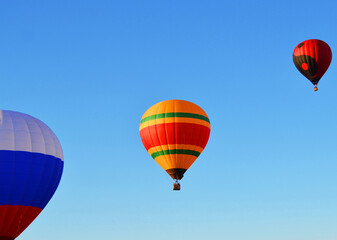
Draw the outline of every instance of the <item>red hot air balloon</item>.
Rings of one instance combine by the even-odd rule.
[[[173,186],[173,190],[180,190],[180,185],[179,181],[183,178],[184,174],[199,156],[204,149],[208,141],[210,133],[210,121],[205,111],[195,104],[184,100],[168,100],[156,104],[149,108],[144,114],[141,120],[140,127],[140,136],[145,148],[151,156],[176,182]]]
[[[295,47],[293,54],[293,60],[297,69],[307,78],[313,83],[315,87],[314,90],[317,91],[317,85],[322,76],[324,75],[328,68],[331,62],[332,58],[332,53],[330,48],[328,44],[321,40],[316,39],[307,40],[302,42]]]

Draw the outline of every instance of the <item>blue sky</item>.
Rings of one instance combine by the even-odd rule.
[[[64,173],[60,185],[53,198],[42,213],[18,239],[71,239],[166,240],[170,239],[255,240],[337,240],[337,161],[336,67],[334,56],[329,69],[318,85],[318,92],[313,92],[313,85],[298,72],[292,61],[293,48],[301,41],[314,38],[322,39],[330,45],[333,55],[337,46],[337,1],[326,1],[224,1],[178,0],[162,1],[109,1],[95,0],[22,1],[4,0],[0,4],[0,50],[1,108],[23,112],[39,118],[52,128],[61,141],[65,159]],[[182,192],[172,192],[172,180],[151,158],[142,145],[138,130],[141,115],[153,104],[168,99],[182,99],[194,102],[204,109],[210,118],[212,130],[209,142],[204,151],[182,180]]]

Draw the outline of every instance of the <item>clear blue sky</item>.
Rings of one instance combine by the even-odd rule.
[[[333,53],[337,52],[337,4],[335,0],[279,1],[165,0],[128,0],[118,1],[88,0],[26,1],[2,0],[0,4],[0,75],[1,83],[0,108],[24,112],[40,119],[50,126],[59,138],[63,147],[65,163],[64,173],[59,187],[50,203],[34,222],[18,239],[23,240],[98,239],[137,240],[203,240],[207,239],[218,240],[337,240],[337,234],[337,71],[334,56],[331,66],[318,85],[319,91],[313,92],[313,85],[298,72],[292,61],[293,48],[302,41],[313,38],[322,39],[330,45]],[[182,99],[192,101],[204,109],[209,116],[212,126],[210,140],[204,151],[182,180],[182,192],[172,192],[172,180],[152,159],[141,144],[138,129],[141,116],[153,104],[166,99]]]

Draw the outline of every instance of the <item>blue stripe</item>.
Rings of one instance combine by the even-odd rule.
[[[60,181],[63,169],[63,161],[59,158],[52,156],[39,153],[35,153],[22,151],[16,151],[0,150],[0,205],[18,205],[38,207],[42,209],[45,207],[53,195]]]

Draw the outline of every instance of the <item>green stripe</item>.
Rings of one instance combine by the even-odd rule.
[[[171,150],[166,150],[155,152],[151,155],[154,159],[159,156],[173,154],[181,154],[192,155],[197,157],[201,154],[197,151],[182,149],[169,149]]]
[[[192,113],[176,112],[173,112],[169,113],[163,113],[149,116],[142,119],[141,122],[142,123],[156,119],[164,118],[177,117],[193,118],[203,120],[209,123],[210,123],[209,119],[205,116],[197,114]]]

